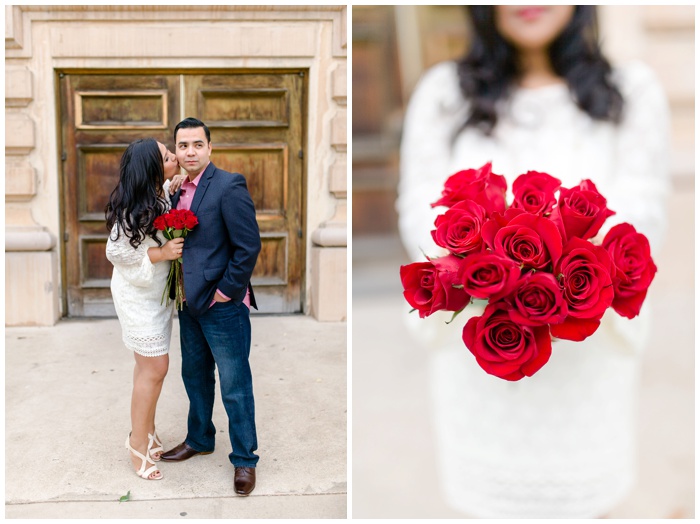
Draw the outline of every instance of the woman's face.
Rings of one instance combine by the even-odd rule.
[[[549,46],[561,33],[573,17],[575,6],[571,5],[555,6],[537,6],[499,5],[495,8],[495,20],[497,30],[504,39],[521,51],[545,51]]]
[[[180,173],[180,167],[176,155],[168,150],[165,145],[159,142],[158,145],[163,159],[164,173],[164,178],[167,180],[172,179],[176,175]]]

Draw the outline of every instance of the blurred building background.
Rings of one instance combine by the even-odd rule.
[[[461,517],[441,502],[432,446],[426,351],[408,337],[403,322],[410,309],[402,299],[398,268],[409,261],[398,238],[395,205],[402,118],[411,93],[422,72],[436,63],[463,55],[469,39],[466,14],[463,6],[354,6],[352,11],[353,85],[352,141],[353,386],[353,517]],[[598,11],[603,49],[613,64],[641,58],[655,70],[667,93],[672,113],[672,147],[671,170],[673,193],[669,202],[670,232],[662,251],[654,256],[660,270],[650,292],[659,314],[644,362],[640,420],[640,477],[633,493],[610,517],[694,518],[694,92],[694,6],[600,6]]]
[[[5,279],[6,325],[51,325],[64,316],[77,318],[115,316],[109,289],[112,268],[105,256],[104,208],[111,190],[118,184],[119,158],[129,143],[137,138],[154,137],[173,149],[172,129],[183,117],[196,116],[211,128],[213,146],[212,161],[223,169],[244,173],[256,207],[263,247],[252,279],[261,313],[304,313],[323,321],[346,320],[347,228],[347,6],[46,6],[5,6]]]

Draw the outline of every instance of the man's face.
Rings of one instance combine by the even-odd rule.
[[[183,128],[178,130],[176,138],[176,154],[179,164],[187,172],[191,179],[199,174],[205,167],[209,161],[212,148],[211,143],[207,141],[204,128],[198,127],[196,128]]]

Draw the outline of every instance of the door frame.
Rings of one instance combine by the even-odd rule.
[[[308,191],[308,173],[309,157],[308,153],[309,91],[309,67],[237,68],[156,68],[86,68],[65,67],[53,69],[56,116],[55,121],[57,142],[56,161],[58,167],[59,215],[60,297],[62,318],[70,318],[68,304],[68,284],[66,243],[68,234],[67,225],[67,211],[65,203],[66,174],[62,154],[64,146],[63,133],[63,119],[68,117],[62,113],[61,79],[66,75],[138,75],[159,74],[180,75],[227,74],[298,74],[302,77],[301,94],[301,146],[303,153],[301,168],[301,185],[300,220],[299,227],[302,233],[300,244],[300,256],[302,267],[300,278],[300,310],[298,314],[304,314],[308,303],[307,290],[307,281],[309,261],[307,255],[308,231],[307,227]],[[184,100],[181,95],[180,105],[180,114],[184,106]],[[279,313],[256,313],[256,315],[275,315]],[[174,127],[175,123],[170,123]]]

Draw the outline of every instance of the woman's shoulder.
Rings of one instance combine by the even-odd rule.
[[[118,236],[120,236],[120,230],[118,222],[115,222],[110,229],[110,232],[107,240],[112,242],[116,241]]]
[[[110,231],[108,238],[108,245],[121,244],[127,243],[131,235],[127,235],[125,231],[130,231],[122,224],[117,221],[113,225]]]
[[[657,75],[649,65],[639,60],[634,60],[616,66],[613,70],[613,78],[621,91],[621,94],[626,98],[637,95],[641,91],[653,90],[663,94],[663,88]]]
[[[452,61],[445,61],[434,65],[424,71],[418,81],[414,90],[412,98],[414,102],[417,100],[423,103],[436,104],[438,107],[455,109],[464,103],[464,99],[462,95],[459,83],[458,67],[456,62]]]
[[[107,241],[114,243],[116,242],[124,244],[128,244],[132,247],[129,241],[135,236],[133,231],[125,222],[116,221],[112,227]],[[158,244],[148,235],[140,231],[139,234],[145,236],[141,242],[149,246]]]
[[[614,71],[614,79],[623,97],[624,102],[623,113],[623,123],[628,122],[647,122],[643,125],[655,126],[669,119],[670,112],[667,95],[657,75],[651,67],[640,61],[632,61],[616,67]]]
[[[458,72],[457,63],[454,61],[443,61],[431,66],[424,71],[421,77],[421,83],[432,83],[455,82],[458,78]]]
[[[447,92],[459,89],[459,83],[457,63],[453,61],[446,61],[435,64],[424,71],[420,77],[417,84],[417,89],[427,89],[436,90],[440,92]]]

